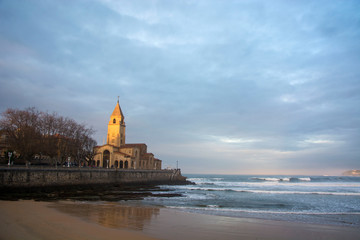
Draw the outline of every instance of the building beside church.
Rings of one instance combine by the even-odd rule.
[[[138,169],[159,170],[161,169],[162,161],[154,157],[154,154],[147,152],[147,145],[144,143],[134,143],[128,144],[125,140],[125,128],[126,128],[123,114],[119,104],[119,100],[118,100],[114,110],[110,117],[110,120],[108,124],[107,141],[105,145],[100,146],[96,146],[94,149],[95,155],[94,159],[97,167],[111,168],[128,169]]]

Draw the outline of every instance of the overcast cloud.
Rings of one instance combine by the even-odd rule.
[[[127,142],[145,142],[152,153],[163,161],[163,165],[175,167],[177,159],[184,173],[205,173],[340,174],[343,170],[360,169],[360,1],[274,1],[222,1],[218,0],[156,1],[145,0],[133,1],[103,0],[85,1],[45,1],[2,0],[0,6],[0,112],[10,108],[23,108],[34,106],[43,111],[57,112],[94,127],[98,144],[102,144],[106,135],[108,121],[119,96],[127,127]]]

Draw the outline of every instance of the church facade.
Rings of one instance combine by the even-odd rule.
[[[130,144],[126,143],[125,132],[125,128],[126,128],[123,114],[119,104],[119,100],[118,100],[114,110],[110,117],[110,120],[108,124],[107,141],[105,145],[100,146],[96,146],[94,149],[95,155],[94,159],[97,167],[109,168],[130,169],[136,169],[159,170],[161,169],[162,161],[154,157],[154,154],[147,152],[147,145],[144,143],[132,143]]]

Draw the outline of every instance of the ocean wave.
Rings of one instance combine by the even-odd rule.
[[[278,178],[263,177],[252,177],[249,179],[257,181],[274,181],[272,182],[276,181],[280,181],[282,179]]]
[[[210,180],[217,181],[221,181],[225,179],[223,178],[210,178]]]
[[[282,178],[268,177],[251,177],[250,180],[257,181],[262,181],[279,182],[310,182],[312,179],[309,177],[298,177],[300,178],[294,177],[286,177]]]
[[[189,178],[186,180],[193,182],[202,182],[206,180],[208,178]]]
[[[285,214],[304,215],[360,215],[360,212],[331,212],[309,211],[285,211],[263,210],[247,209],[225,208],[220,207],[222,206],[213,205],[201,205],[197,206],[167,206],[167,208],[173,209],[177,209],[187,211],[216,211],[225,213],[228,212],[246,213],[263,214]]]
[[[186,197],[190,199],[191,200],[206,200],[208,197],[206,195],[198,194],[186,194]]]
[[[213,184],[217,182],[220,182],[224,180],[224,178],[213,178],[209,177],[211,178],[188,178],[187,180],[191,181],[192,182],[206,184]]]
[[[243,189],[223,188],[212,188],[194,187],[190,187],[186,189],[188,190],[207,191],[212,191],[210,192],[217,191],[233,192],[246,193],[269,194],[291,194],[291,195],[295,194],[299,194],[304,195],[304,194],[313,195],[327,195],[348,196],[360,196],[360,192],[335,192],[315,191],[290,191],[270,190],[259,190]]]
[[[232,191],[241,192],[253,193],[268,194],[298,194],[305,195],[303,194],[314,195],[328,195],[347,196],[360,196],[360,193],[358,192],[320,192],[322,191],[315,192],[297,191],[280,191],[262,190],[234,190]]]
[[[187,187],[186,190],[190,190],[195,191],[193,190],[206,191],[236,191],[236,190],[228,188],[212,188],[196,187]]]
[[[307,178],[299,178],[300,181],[311,181],[311,178],[309,177],[305,177]]]

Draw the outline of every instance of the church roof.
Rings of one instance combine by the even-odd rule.
[[[122,112],[121,108],[119,104],[119,100],[118,100],[114,110],[111,116],[111,117],[120,116],[121,116],[122,119],[124,119],[124,116]]]
[[[134,143],[136,144],[133,143],[131,144],[125,144],[120,147],[121,148],[128,148],[139,147],[146,146],[146,147],[148,146],[144,143]]]

